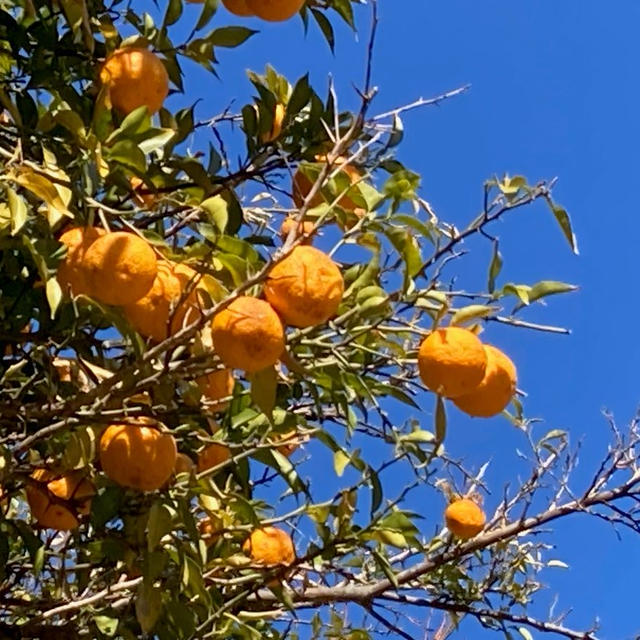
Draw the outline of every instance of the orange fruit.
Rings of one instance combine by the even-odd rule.
[[[155,205],[157,197],[155,193],[151,192],[147,193],[140,193],[146,191],[151,191],[143,180],[136,176],[132,176],[129,181],[133,194],[133,199],[138,206],[148,209],[151,209]]]
[[[420,376],[427,388],[448,398],[454,398],[471,392],[480,384],[485,374],[487,363],[487,357],[482,343],[474,333],[466,329],[458,327],[448,327],[435,330],[423,340],[418,353],[418,363]]]
[[[245,0],[246,8],[258,17],[264,20],[271,21],[284,21],[290,18],[300,11],[306,0]]]
[[[285,106],[281,103],[277,103],[274,111],[272,123],[270,131],[263,133],[260,137],[262,143],[267,143],[276,140],[280,135],[282,131],[282,123],[284,119],[286,111],[285,110]]]
[[[313,221],[309,220],[305,220],[301,222],[296,222],[295,216],[289,216],[284,219],[280,228],[279,234],[282,239],[286,240],[292,228],[296,227],[296,232],[295,237],[298,237],[303,234],[309,236],[302,240],[301,244],[311,244],[312,240],[311,236],[315,231],[315,225]]]
[[[310,192],[314,182],[298,168],[294,174],[292,182],[292,196],[294,202],[298,208],[302,207],[303,203]],[[337,166],[341,167],[340,171],[346,175],[352,185],[361,180],[361,175],[359,171],[349,164],[345,164],[345,157],[338,157],[332,165],[332,170]],[[343,209],[347,211],[355,211],[359,206],[346,194],[339,199],[337,204]],[[326,202],[322,193],[318,191],[311,200],[309,207],[311,208],[316,207]],[[320,170],[327,162],[327,156],[320,155],[316,157],[317,163],[306,163],[311,165],[315,164]],[[359,211],[360,217],[364,212],[360,209]]]
[[[295,430],[282,435],[278,440],[284,443],[277,446],[276,449],[278,452],[287,457],[291,456],[300,446],[300,442],[298,434]]]
[[[175,468],[177,453],[176,442],[171,434],[163,433],[156,427],[157,423],[148,418],[138,418],[136,423],[122,424],[113,424],[107,427],[100,440],[99,451],[100,462],[103,470],[109,478],[121,486],[144,491],[153,491],[162,487],[170,478]]]
[[[128,305],[143,297],[151,288],[157,273],[157,260],[152,248],[145,240],[134,234],[125,232],[112,232],[102,236],[91,244],[84,255],[82,266],[91,296],[104,303],[114,305]]]
[[[515,394],[517,381],[517,372],[514,363],[500,350],[490,345],[485,344],[484,347],[487,359],[487,365],[484,377],[479,385],[470,393],[456,397],[453,401],[456,406],[467,414],[476,417],[491,417],[503,411],[509,403]]]
[[[139,299],[123,307],[124,314],[129,322],[140,334],[157,342],[162,341],[185,326],[194,322],[199,318],[203,307],[200,291],[205,290],[200,284],[201,277],[199,273],[187,265],[158,259],[156,276],[149,291]]]
[[[77,528],[79,524],[79,516],[89,514],[92,499],[96,492],[95,487],[82,471],[74,471],[60,475],[43,468],[34,471],[26,487],[26,496],[32,515],[42,527],[65,531]]]
[[[244,552],[250,556],[254,563],[266,566],[285,565],[291,565],[295,560],[296,556],[295,551],[291,537],[284,530],[270,526],[265,526],[253,531],[244,543],[242,548]]]
[[[222,411],[228,406],[228,401],[222,401],[223,399],[232,396],[235,382],[231,370],[227,369],[215,371],[205,376],[200,377],[196,381],[206,402],[207,409],[213,412]]]
[[[222,0],[222,3],[229,12],[235,15],[245,17],[254,15],[254,13],[248,8],[246,0]],[[196,0],[189,0],[194,1]]]
[[[86,280],[83,262],[85,254],[94,241],[105,235],[106,231],[97,227],[75,227],[66,231],[59,237],[59,241],[66,246],[67,252],[65,257],[58,267],[57,278],[62,290],[75,296],[89,294],[89,286]]]
[[[206,471],[225,462],[231,458],[230,450],[224,445],[216,443],[212,443],[201,450],[198,456],[198,461],[197,468],[199,473]]]
[[[125,115],[144,105],[152,115],[161,108],[168,94],[169,88],[169,78],[165,67],[160,58],[145,48],[126,47],[114,51],[106,60],[100,72],[100,79],[102,83],[108,90],[113,108]]]
[[[453,501],[445,511],[445,521],[448,529],[455,537],[465,540],[472,538],[482,531],[484,527],[486,519],[483,511],[477,503],[467,497]]]
[[[284,349],[284,330],[279,317],[269,303],[254,297],[242,296],[234,300],[230,305],[215,316],[212,322],[212,336],[215,351],[227,367],[242,369],[250,373],[264,369],[276,363]]]
[[[296,246],[290,254],[274,266],[270,271],[264,286],[265,298],[276,310],[287,324],[298,327],[307,327],[323,324],[336,313],[344,292],[344,282],[341,272],[331,258],[318,249],[308,246]]]
[[[176,459],[174,467],[174,473],[177,477],[177,475],[186,473],[191,475],[195,472],[196,466],[195,464],[189,456],[180,452],[176,454]]]

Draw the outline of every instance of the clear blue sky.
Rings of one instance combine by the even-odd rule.
[[[581,464],[573,487],[579,488],[606,448],[608,431],[600,410],[608,407],[622,424],[632,416],[639,399],[636,369],[640,348],[634,334],[637,306],[633,301],[640,223],[635,188],[640,138],[638,77],[640,4],[635,0],[606,3],[594,0],[518,2],[503,0],[381,0],[381,21],[373,78],[381,90],[373,111],[380,112],[469,83],[472,91],[438,107],[413,112],[405,117],[405,139],[399,150],[400,160],[423,175],[422,194],[443,218],[462,224],[480,209],[482,181],[496,173],[522,173],[532,179],[560,177],[555,196],[571,212],[581,251],[580,257],[572,256],[546,208],[539,206],[522,211],[495,230],[502,236],[503,279],[529,284],[541,279],[556,279],[580,285],[580,292],[550,300],[547,308],[534,308],[525,318],[571,327],[573,335],[562,337],[491,326],[485,336],[505,348],[518,365],[527,415],[544,417],[545,427],[570,429],[573,443],[583,440]],[[622,531],[622,543],[606,524],[576,517],[557,527],[555,556],[571,564],[570,570],[553,570],[543,575],[550,588],[540,606],[559,593],[559,609],[574,607],[568,621],[575,626],[588,625],[596,614],[602,619],[602,637],[617,640],[640,630],[633,579],[640,569],[637,541]],[[330,71],[347,104],[356,104],[350,83],[361,81],[368,14],[364,8],[356,13],[363,30],[359,42],[348,29],[339,27],[335,59],[314,28],[305,39],[299,19],[280,25],[244,21],[262,32],[238,50],[221,50],[220,80],[198,73],[188,84],[188,98],[203,97],[198,113],[202,117],[216,113],[235,97],[243,104],[251,90],[243,70],[262,70],[268,61],[293,81],[309,69],[315,86],[324,89]],[[486,458],[494,461],[487,476],[497,501],[504,483],[516,475],[516,446],[523,446],[522,435],[501,419],[477,422],[451,410],[447,449],[478,467]],[[461,268],[468,284],[485,278],[488,248],[478,245],[478,256]],[[466,622],[456,637],[476,640],[493,636]],[[215,20],[218,25],[242,23],[221,11]],[[425,424],[429,427],[431,400],[425,397]],[[439,511],[427,525],[439,523]],[[314,469],[323,472],[321,460]]]

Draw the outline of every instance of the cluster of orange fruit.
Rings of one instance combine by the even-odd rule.
[[[458,408],[471,416],[478,417],[490,417],[496,415],[504,410],[515,394],[517,379],[516,367],[506,354],[494,346],[482,343],[475,333],[465,328],[451,326],[433,331],[423,340],[418,353],[418,361],[420,376],[426,387],[444,397],[451,399]]]
[[[166,486],[173,475],[193,472],[195,465],[186,454],[178,453],[174,437],[154,421],[148,418],[139,418],[134,422],[109,425],[104,431],[99,442],[99,460],[103,471],[111,480],[124,487],[140,491],[154,491]],[[27,484],[26,491],[27,500],[32,514],[40,526],[62,531],[72,530],[78,527],[82,516],[88,515],[92,499],[96,493],[95,487],[84,471],[77,470],[58,474],[48,469],[40,468],[33,472]],[[254,563],[265,566],[288,565],[295,561],[295,552],[290,536],[282,530],[274,527],[260,527],[253,531],[243,545],[243,549],[252,559]],[[199,454],[197,469],[202,471],[222,463],[230,457],[228,449],[222,445],[211,444]],[[219,532],[210,517],[200,521],[199,529],[207,545],[214,544]]]

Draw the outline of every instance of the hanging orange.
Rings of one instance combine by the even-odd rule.
[[[140,299],[149,292],[157,274],[157,260],[154,251],[146,241],[133,233],[121,232],[112,232],[101,236],[90,245],[85,254],[82,264],[90,295],[103,303],[113,305],[128,305]]]
[[[474,333],[466,329],[458,327],[448,327],[435,330],[423,340],[418,353],[419,372],[423,382],[429,389],[445,397],[452,398],[466,394],[472,391],[482,382],[487,366],[487,357],[481,341]]]
[[[455,537],[465,540],[475,537],[484,527],[486,519],[483,511],[477,503],[467,497],[453,501],[445,511],[445,521],[448,529]]]
[[[241,296],[215,316],[212,323],[212,335],[215,352],[227,367],[242,369],[250,373],[264,369],[276,363],[284,350],[284,330],[279,317],[269,303],[254,297]]]
[[[292,17],[299,12],[306,0],[245,0],[247,9],[261,19],[269,21],[285,21]]]
[[[158,430],[156,422],[148,418],[138,418],[135,423],[110,425],[104,432],[100,440],[99,451],[100,462],[103,470],[109,478],[121,486],[142,491],[153,491],[161,488],[170,478],[175,468],[177,453],[176,443],[172,435]]]
[[[207,409],[212,412],[216,412],[225,410],[229,402],[222,399],[230,397],[233,393],[235,382],[231,370],[227,369],[221,369],[213,372],[205,376],[200,377],[196,381],[201,391]]]
[[[254,16],[253,12],[249,9],[247,5],[246,0],[222,0],[222,3],[229,12],[233,14],[238,16],[245,17]],[[193,2],[194,0],[188,0]],[[202,1],[204,0],[197,0]]]
[[[185,326],[194,322],[199,318],[204,307],[202,293],[205,289],[201,282],[201,277],[199,273],[187,265],[158,259],[156,276],[149,291],[139,299],[123,307],[125,316],[131,324],[140,334],[157,342],[161,342]]]
[[[57,474],[49,470],[41,468],[34,471],[26,487],[26,496],[32,515],[42,527],[65,531],[77,528],[79,524],[79,516],[89,514],[92,499],[96,492],[95,487],[82,471],[74,471],[63,474]]]
[[[276,310],[287,324],[298,327],[309,327],[323,324],[336,314],[344,292],[344,281],[339,268],[331,258],[316,248],[308,246],[296,246],[290,254],[274,266],[269,273],[264,288],[265,298]]]
[[[67,252],[65,257],[58,267],[57,278],[63,292],[76,296],[89,294],[89,288],[83,266],[83,261],[87,251],[94,241],[106,234],[103,229],[96,227],[75,227],[66,231],[59,237],[59,241],[66,246]]]
[[[479,385],[470,393],[454,398],[453,402],[460,409],[471,416],[478,417],[490,417],[501,413],[507,406],[515,394],[517,381],[517,372],[515,366],[508,356],[494,346],[484,344],[484,348],[487,358],[487,365],[484,377]]]
[[[295,551],[291,537],[284,530],[271,526],[267,526],[254,530],[243,545],[243,551],[250,556],[254,563],[266,566],[289,565],[295,561],[296,557]]]
[[[145,48],[127,47],[114,51],[106,60],[100,72],[100,80],[107,89],[113,108],[125,115],[144,105],[151,115],[157,112],[161,107],[168,94],[169,88],[169,78],[165,67],[160,58]]]
[[[225,462],[231,458],[230,450],[224,445],[216,443],[213,443],[206,446],[199,454],[197,468],[199,473],[206,471]]]

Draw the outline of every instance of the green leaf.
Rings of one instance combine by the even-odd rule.
[[[375,513],[382,503],[383,495],[383,488],[377,473],[373,469],[369,468],[369,477],[372,490],[371,505],[370,512],[372,520]]]
[[[499,310],[499,307],[475,304],[476,305],[469,305],[455,311],[449,323],[453,326],[461,325],[476,319],[485,318],[495,313]]]
[[[28,213],[28,209],[24,199],[15,192],[12,188],[7,186],[6,189],[10,214],[11,228],[11,234],[12,236],[17,234],[27,221]]]
[[[163,22],[164,26],[169,26],[177,22],[182,14],[183,9],[182,0],[169,0],[165,14]]]
[[[200,207],[205,211],[210,222],[216,226],[221,233],[225,232],[229,218],[228,213],[228,202],[220,195],[216,195],[201,202]]]
[[[143,633],[147,634],[151,632],[155,625],[162,611],[162,593],[160,589],[144,582],[139,585],[135,600],[135,607],[136,617],[142,629]]]
[[[109,160],[115,161],[128,168],[133,169],[135,172],[142,173],[146,170],[146,161],[143,153],[134,141],[126,139],[117,142],[106,150],[106,154]]]
[[[433,433],[429,431],[420,429],[416,429],[410,433],[402,435],[400,438],[401,441],[408,442],[420,442],[429,443],[434,441],[435,437]]]
[[[172,530],[173,526],[173,514],[169,507],[161,502],[155,501],[149,512],[147,540],[148,550],[153,551],[164,536]]]
[[[260,409],[264,413],[270,417],[275,406],[277,385],[277,373],[275,367],[272,366],[257,372],[251,375],[251,397],[253,401]]]
[[[94,615],[93,620],[97,627],[100,632],[108,637],[113,637],[117,630],[119,619],[103,615],[95,616]]]
[[[341,449],[340,449],[336,451],[335,450],[333,459],[334,469],[338,477],[341,477],[350,461],[350,457]]]
[[[533,637],[529,630],[524,627],[520,627],[519,626],[518,631],[524,640],[533,640]]]
[[[532,286],[528,294],[528,298],[530,303],[547,296],[577,291],[578,287],[570,284],[557,281],[544,280],[539,282]]]
[[[435,418],[434,418],[436,439],[440,444],[445,440],[447,421],[444,400],[439,394],[436,398]]]
[[[574,254],[579,255],[577,240],[573,232],[570,217],[567,211],[562,207],[553,202],[552,198],[547,198],[547,202],[553,214]]]
[[[311,8],[311,12],[319,26],[332,52],[335,52],[335,37],[333,28],[331,24],[324,14],[324,13],[316,9]]]
[[[253,35],[257,33],[257,31],[245,27],[237,26],[229,26],[215,29],[207,38],[212,45],[217,46],[230,48],[237,47]]]
[[[56,312],[63,297],[62,289],[56,277],[54,277],[47,280],[46,285],[46,295],[50,310],[50,317],[52,320],[55,316]]]
[[[493,245],[493,252],[491,262],[489,267],[488,282],[488,289],[489,293],[493,293],[495,289],[495,283],[497,278],[501,271],[503,264],[502,256],[499,250],[499,245],[497,241]]]

